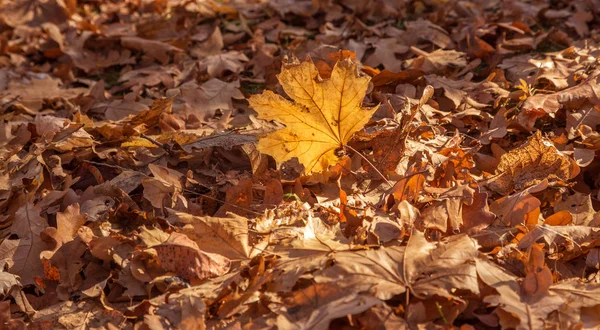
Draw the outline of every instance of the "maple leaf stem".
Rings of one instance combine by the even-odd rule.
[[[370,165],[383,180],[388,184],[390,188],[393,187],[393,186],[381,172],[376,168],[372,162],[367,159],[364,155],[352,147],[348,145],[346,145],[347,148],[351,150],[355,153],[357,154]]]

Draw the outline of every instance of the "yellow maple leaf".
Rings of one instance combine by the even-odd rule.
[[[279,163],[297,157],[299,162],[304,165],[306,174],[322,172],[339,161],[338,152],[350,139],[354,133],[363,128],[377,108],[362,108],[361,104],[366,93],[370,77],[359,75],[357,64],[348,59],[338,61],[334,67],[330,78],[326,80],[320,78],[316,65],[309,59],[301,63],[297,60],[284,65],[278,79],[285,92],[294,102],[270,91],[266,91],[259,95],[253,95],[249,100],[250,106],[257,112],[260,119],[275,120],[286,125],[286,128],[271,133],[260,139],[258,145],[258,151],[271,155]]]

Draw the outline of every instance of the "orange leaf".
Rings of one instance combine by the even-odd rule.
[[[263,205],[276,205],[280,204],[283,200],[283,188],[280,180],[276,179],[272,179],[265,185],[265,192],[263,200]]]
[[[540,212],[540,208],[538,207],[533,210],[525,214],[524,222],[527,227],[531,229],[535,227],[538,223],[539,216]]]
[[[528,259],[525,265],[525,270],[526,276],[521,286],[523,293],[529,296],[539,296],[547,294],[551,285],[552,285],[553,281],[552,273],[545,263],[545,255],[541,244],[533,244],[530,249]]]
[[[550,216],[545,220],[544,224],[552,226],[561,226],[570,225],[572,222],[573,218],[570,212],[566,210],[562,210]]]
[[[238,184],[229,188],[226,193],[226,203],[218,211],[214,216],[225,216],[227,212],[231,212],[243,216],[247,216],[248,210],[250,209],[252,201],[252,179],[241,179]]]

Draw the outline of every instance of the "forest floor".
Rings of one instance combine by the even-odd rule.
[[[600,325],[600,144],[600,24],[600,1],[316,0],[0,0],[0,329],[490,329],[597,329]]]

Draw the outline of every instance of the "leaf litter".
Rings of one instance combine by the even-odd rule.
[[[598,33],[599,2],[491,1],[109,1],[5,0],[0,7],[0,283],[0,323],[7,329],[233,329],[436,329],[594,329],[600,327],[600,171]]]

